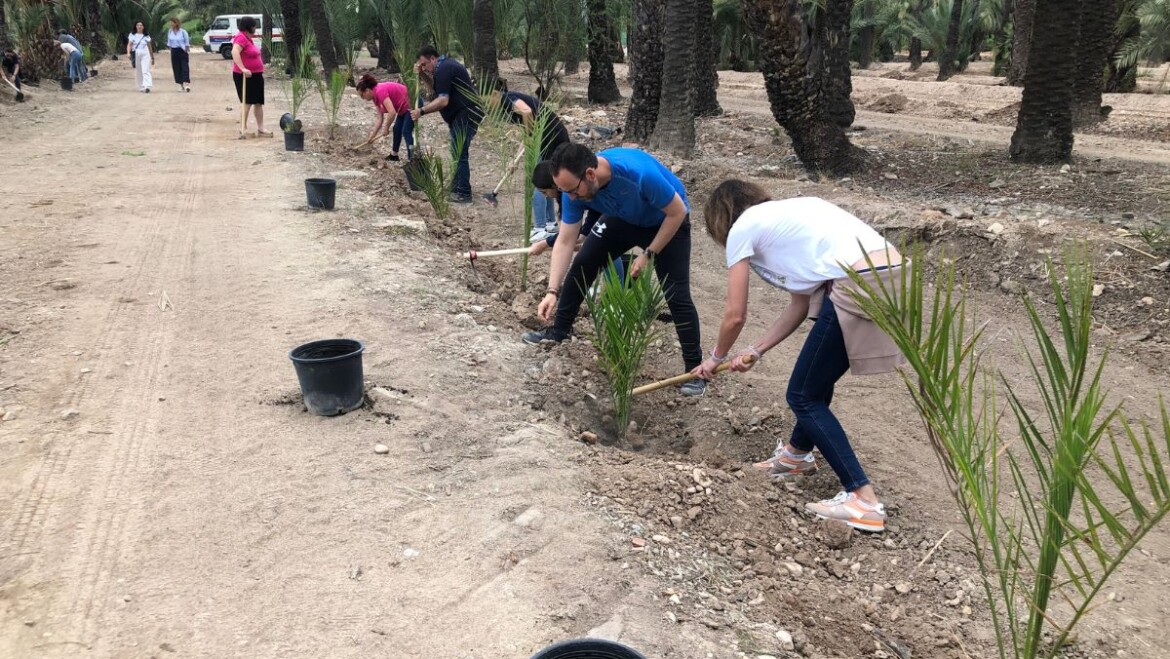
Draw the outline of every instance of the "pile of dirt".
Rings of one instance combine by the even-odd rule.
[[[905,111],[910,101],[905,95],[897,93],[892,93],[883,95],[873,100],[863,104],[863,108],[873,111],[887,113],[899,113]]]

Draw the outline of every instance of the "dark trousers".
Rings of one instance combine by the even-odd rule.
[[[449,125],[451,140],[451,158],[457,162],[452,189],[453,194],[463,196],[471,196],[469,157],[469,151],[470,145],[478,129],[478,124],[465,111],[453,119]],[[460,146],[458,142],[462,142],[460,150],[456,151],[456,146]]]
[[[189,55],[184,48],[170,48],[172,69],[175,83],[179,84],[190,83],[189,59]]]
[[[818,449],[837,476],[846,492],[852,491],[869,483],[841,424],[829,408],[836,383],[849,369],[849,360],[842,331],[834,305],[826,294],[819,315],[809,333],[794,366],[787,390],[786,399],[796,418],[790,442],[795,449],[805,452]]]
[[[659,231],[659,227],[640,227],[611,216],[602,216],[595,224],[572,262],[565,282],[561,289],[554,326],[559,331],[570,333],[585,295],[603,267],[633,247],[647,248]],[[688,217],[655,260],[655,269],[675,324],[686,371],[697,367],[703,360],[698,313],[691,297],[689,278],[691,246],[691,224]]]
[[[392,152],[397,153],[401,144],[404,139],[408,150],[408,155],[413,154],[414,138],[414,122],[409,112],[398,114],[393,127],[393,137]]]

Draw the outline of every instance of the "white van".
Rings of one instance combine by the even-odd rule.
[[[218,15],[212,22],[204,36],[204,52],[219,52],[224,59],[231,59],[232,40],[239,31],[238,21],[248,15],[240,14]],[[263,25],[261,14],[249,15],[256,19],[258,26],[253,41],[259,48],[262,44]],[[273,27],[273,43],[282,43],[282,26],[280,18],[276,16]]]

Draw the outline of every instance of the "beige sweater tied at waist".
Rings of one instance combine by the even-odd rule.
[[[905,358],[890,337],[880,329],[858,305],[850,291],[858,287],[847,276],[819,286],[811,295],[808,318],[814,319],[818,316],[826,289],[834,305],[843,334],[851,372],[855,375],[868,375],[892,372],[905,363]],[[902,269],[911,267],[908,260],[900,264],[877,270],[866,270],[859,274],[870,288],[881,290],[879,280],[889,289],[901,293]]]

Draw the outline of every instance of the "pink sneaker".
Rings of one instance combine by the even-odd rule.
[[[755,463],[753,467],[768,474],[773,481],[780,481],[792,476],[813,474],[819,470],[813,453],[810,452],[799,458],[795,458],[782,454],[778,454],[765,461]]]
[[[886,515],[883,504],[870,504],[858,498],[852,493],[842,492],[832,499],[806,504],[805,509],[822,519],[831,519],[843,521],[850,527],[867,532],[882,532],[885,528]]]

